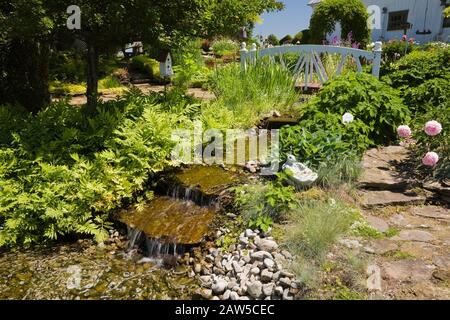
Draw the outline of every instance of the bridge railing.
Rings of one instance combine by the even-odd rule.
[[[283,55],[291,53],[300,55],[294,67],[294,75],[303,74],[304,80],[304,86],[306,90],[309,84],[313,81],[313,75],[316,74],[319,82],[323,85],[333,74],[328,74],[325,68],[321,57],[325,54],[336,54],[340,55],[340,62],[334,74],[339,75],[342,71],[349,57],[354,59],[358,72],[363,72],[361,59],[372,62],[372,76],[379,78],[381,62],[382,46],[382,42],[376,42],[372,51],[368,51],[359,49],[344,47],[325,45],[291,45],[266,48],[258,50],[254,43],[249,51],[244,43],[242,43],[240,53],[242,69],[246,69],[249,64],[255,63],[257,59],[268,57],[271,61],[275,61],[275,57],[279,57],[280,64],[285,65]]]

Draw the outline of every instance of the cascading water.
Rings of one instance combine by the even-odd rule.
[[[168,179],[159,186],[160,193],[164,196],[157,196],[140,211],[136,210],[127,211],[120,215],[120,220],[128,226],[129,249],[138,248],[148,257],[163,259],[168,256],[176,256],[181,255],[193,245],[200,243],[204,236],[208,233],[210,225],[218,208],[217,202],[218,192],[224,189],[234,181],[231,174],[218,167],[211,167],[195,166],[183,171],[172,179]]]

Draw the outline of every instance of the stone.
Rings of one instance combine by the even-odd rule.
[[[381,255],[385,254],[391,251],[394,251],[398,249],[398,244],[394,241],[386,239],[376,239],[371,242],[370,246],[374,251],[374,253]]]
[[[267,296],[271,296],[273,294],[274,288],[274,284],[272,283],[266,283],[268,284],[263,284],[262,290],[264,295]]]
[[[216,296],[213,296],[211,300],[220,300],[220,298]]]
[[[263,262],[265,267],[268,268],[273,268],[275,264],[276,263],[272,260],[267,258],[265,258]]]
[[[262,294],[262,283],[259,281],[255,281],[251,283],[250,283],[247,288],[247,293],[252,297],[256,299],[260,298]]]
[[[363,157],[363,172],[359,180],[358,180],[360,187],[370,189],[393,190],[398,190],[403,189],[408,186],[408,181],[399,176],[396,169],[395,164],[403,161],[408,157],[408,152],[406,148],[402,146],[389,146],[387,147],[370,149],[366,151]]]
[[[259,249],[263,251],[271,252],[277,249],[278,247],[277,243],[275,241],[266,239],[261,239],[261,240],[256,243],[256,244],[258,248]]]
[[[250,263],[251,259],[249,255],[244,255],[243,254],[242,259],[246,264]]]
[[[433,261],[434,264],[438,267],[444,269],[450,269],[450,256],[449,254],[447,255],[438,255],[434,256]]]
[[[293,278],[295,275],[292,273],[285,270],[284,270],[280,272],[280,276],[282,277]]]
[[[213,293],[217,295],[223,294],[228,285],[228,283],[224,280],[219,278],[213,283],[212,288]]]
[[[433,277],[434,278],[438,280],[447,282],[450,281],[450,270],[444,270],[441,269],[434,271],[432,275]]]
[[[251,269],[250,273],[254,275],[259,275],[260,271],[261,270],[257,267],[255,267]]]
[[[282,253],[281,254],[287,259],[291,260],[293,258],[291,253],[289,251],[285,250],[284,250],[280,252]]]
[[[211,289],[202,289],[200,292],[200,294],[204,300],[205,299],[210,300],[213,296],[212,291]]]
[[[255,236],[254,232],[250,229],[246,229],[245,232],[245,236],[249,238],[251,238]]]
[[[237,292],[233,291],[230,293],[230,300],[238,300],[239,298],[239,296]]]
[[[400,250],[415,257],[420,258],[426,260],[430,260],[433,256],[434,252],[436,252],[437,247],[434,246],[430,244],[422,242],[407,242],[402,244]]]
[[[222,297],[223,300],[229,300],[230,296],[232,291],[228,289],[228,290],[225,291]]]
[[[201,270],[201,274],[204,275],[209,275],[211,274],[211,270],[205,266],[203,266]]]
[[[448,203],[450,203],[450,183],[448,179],[444,182],[432,181],[425,182],[422,187],[427,190],[431,191],[437,194],[440,198]]]
[[[265,251],[258,251],[250,254],[250,258],[254,261],[256,260],[258,261],[262,261],[265,259],[263,258],[268,258],[273,259],[273,257],[269,252]]]
[[[340,239],[338,242],[342,245],[350,249],[357,249],[361,247],[362,245],[358,242],[360,241],[349,239]]]
[[[412,241],[428,242],[434,240],[434,236],[430,233],[426,231],[418,230],[402,230],[399,234],[398,236],[392,238],[393,240]]]
[[[383,264],[383,268],[385,276],[388,278],[399,281],[425,281],[430,279],[433,271],[435,267],[427,265],[424,261],[417,259],[404,259],[397,261],[391,262],[387,262]]]
[[[424,206],[422,207],[417,207],[413,208],[413,214],[418,216],[435,219],[442,220],[450,221],[450,210],[442,207],[434,206]]]
[[[277,286],[274,291],[275,294],[279,296],[282,296],[284,291],[283,287],[281,286]]]
[[[292,281],[288,278],[287,277],[283,278],[280,278],[279,280],[279,284],[284,287],[290,287]]]
[[[250,298],[246,296],[242,296],[238,299],[241,300],[250,300]]]
[[[273,274],[273,273],[266,269],[264,269],[261,273],[261,281],[266,282],[268,282],[272,280]]]
[[[243,271],[241,266],[240,266],[238,262],[234,261],[232,263],[234,271],[237,273],[235,274],[240,273]]]
[[[194,272],[196,273],[200,273],[202,271],[202,267],[201,264],[197,263],[198,264],[195,264],[194,268]]]
[[[248,238],[244,236],[243,236],[239,237],[240,244],[241,243],[245,245],[247,245],[249,242]]]
[[[368,277],[366,281],[366,285],[369,291],[380,291],[382,290],[381,285],[381,270],[379,266],[375,265],[369,265],[366,270]]]
[[[388,223],[382,219],[381,218],[369,215],[365,217],[370,226],[380,232],[383,233],[387,231],[388,231],[389,227]]]
[[[368,208],[372,208],[388,206],[405,205],[419,205],[424,203],[426,199],[424,196],[412,194],[411,195],[397,192],[387,191],[362,191],[362,203],[364,207]]]
[[[285,300],[293,300],[293,296],[290,294],[290,290],[289,289],[285,289],[283,292],[282,299]]]
[[[281,272],[279,271],[278,271],[274,273],[272,278],[273,278],[274,281],[278,281],[280,277]]]

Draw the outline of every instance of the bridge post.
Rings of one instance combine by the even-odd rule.
[[[240,56],[241,68],[244,70],[248,69],[247,68],[247,58],[248,50],[246,48],[246,43],[244,42],[241,43]]]
[[[377,78],[379,78],[380,74],[381,61],[382,49],[382,42],[375,42],[375,45],[373,50],[374,56],[373,64],[372,69],[372,75]]]

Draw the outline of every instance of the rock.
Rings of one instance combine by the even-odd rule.
[[[276,263],[272,260],[267,258],[265,258],[263,262],[265,267],[268,268],[273,268],[275,264]]]
[[[263,251],[271,252],[277,249],[278,247],[277,243],[275,241],[266,239],[261,239],[261,240],[256,243],[256,244],[258,248],[259,249]]]
[[[399,234],[398,236],[391,238],[394,240],[413,241],[428,242],[434,240],[434,236],[430,233],[425,231],[419,230],[402,230]]]
[[[395,164],[403,161],[408,157],[408,152],[406,148],[401,146],[391,146],[387,147],[370,149],[366,151],[363,157],[363,166],[364,170],[358,182],[362,188],[388,190],[398,190],[403,189],[409,185],[407,181],[398,175]]]
[[[272,280],[273,274],[273,273],[266,269],[264,269],[261,273],[261,281],[266,282],[270,282]]]
[[[279,280],[279,284],[284,287],[287,288],[285,287],[290,287],[292,281],[289,278],[285,277],[284,278],[280,278]]]
[[[446,282],[450,281],[450,270],[444,270],[441,269],[434,271],[432,275],[435,279]]]
[[[225,291],[222,297],[223,300],[229,300],[230,298],[231,293],[232,291],[228,289],[228,290]]]
[[[424,189],[431,191],[437,194],[440,198],[448,203],[450,203],[450,184],[447,179],[444,183],[436,182],[438,181],[433,181],[425,182],[423,185]]]
[[[237,292],[233,291],[231,292],[230,293],[230,300],[238,300],[239,298],[239,294],[238,296]]]
[[[284,249],[281,253],[286,259],[291,260],[293,258],[291,253],[289,251],[285,250]]]
[[[66,285],[66,286],[68,290],[76,289],[80,289],[81,288],[82,268],[78,265],[71,265],[67,268],[66,272],[71,275],[67,278]]]
[[[413,208],[413,214],[424,217],[429,218],[441,220],[450,221],[450,210],[442,207],[434,206],[424,206],[422,207],[417,207]]]
[[[233,289],[237,284],[236,280],[233,278],[234,279],[230,279],[230,282],[229,280],[227,288],[229,289]]]
[[[274,288],[274,284],[272,283],[266,283],[268,284],[263,284],[262,290],[264,295],[269,297],[273,294]]]
[[[203,289],[200,292],[200,296],[201,294],[202,298],[209,300],[213,297],[212,292],[212,290],[210,289]]]
[[[367,268],[366,272],[369,277],[367,278],[366,285],[367,286],[368,290],[381,291],[381,272],[380,268],[376,265],[369,265]]]
[[[255,275],[259,275],[260,271],[261,270],[257,267],[255,267],[251,269],[250,272],[251,274]]]
[[[252,160],[250,161],[249,161],[245,164],[245,168],[250,172],[252,173],[256,173],[258,169],[258,163],[256,161]]]
[[[394,241],[386,239],[377,239],[372,241],[370,246],[374,251],[374,253],[382,255],[388,252],[397,250],[398,248],[398,244]]]
[[[243,236],[239,237],[240,244],[241,243],[245,245],[247,245],[249,242],[248,238],[244,236]]]
[[[203,266],[201,270],[201,273],[204,275],[209,275],[211,274],[211,270],[205,266]]]
[[[216,280],[212,286],[212,290],[214,294],[218,295],[223,294],[228,285],[228,283],[224,280],[219,278],[219,279]]]
[[[245,236],[249,238],[251,238],[255,236],[254,232],[250,229],[246,229],[245,232]]]
[[[293,296],[290,294],[290,290],[289,289],[285,289],[283,292],[282,299],[285,300],[293,300]]]
[[[268,258],[273,259],[273,257],[269,252],[265,251],[258,251],[250,254],[250,257],[252,261],[262,261],[265,259],[263,258]]]
[[[424,261],[416,259],[406,259],[392,262],[387,262],[383,264],[384,273],[388,278],[400,281],[425,281],[430,279],[433,271],[434,267],[427,265]]]
[[[194,268],[194,272],[196,273],[200,273],[202,271],[202,267],[201,264],[197,263],[198,264],[195,264]]]
[[[283,287],[281,286],[277,286],[275,289],[274,293],[276,294],[274,295],[282,296],[284,291]]]
[[[238,299],[241,300],[250,300],[249,297],[245,296],[242,296]]]
[[[252,297],[256,299],[260,298],[262,294],[262,283],[259,281],[255,281],[251,283],[250,283],[247,288],[247,293]]]
[[[426,260],[430,260],[433,256],[434,252],[436,252],[438,248],[437,247],[427,243],[421,242],[406,242],[401,245],[401,252],[404,252],[413,256],[419,258]]]
[[[438,255],[433,258],[433,263],[438,267],[444,269],[450,269],[450,255]]]
[[[360,241],[349,239],[340,239],[338,242],[344,246],[350,249],[357,249],[361,247],[362,245],[358,242]]]
[[[294,274],[284,270],[280,272],[280,275],[281,277],[294,278],[295,275]]]
[[[274,281],[278,281],[280,277],[281,272],[279,271],[278,271],[274,273],[272,278],[273,278]]]
[[[216,296],[213,296],[211,300],[220,300],[220,298]]]
[[[243,271],[241,266],[235,261],[232,262],[232,263],[234,270],[237,273],[235,274],[240,273]]]
[[[388,206],[405,205],[419,205],[425,202],[426,198],[420,195],[409,195],[402,193],[387,191],[363,191],[362,194],[363,199],[362,202],[363,206],[367,208],[371,208]]]
[[[389,225],[382,219],[381,218],[369,215],[370,216],[366,216],[366,219],[370,226],[380,232],[383,233],[389,230]]]

